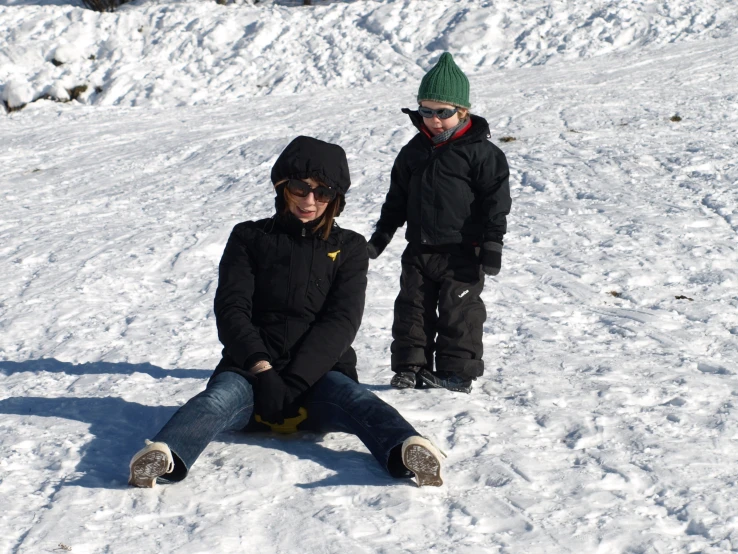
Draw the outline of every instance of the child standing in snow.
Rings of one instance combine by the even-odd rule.
[[[215,314],[219,337],[224,346],[223,357],[203,392],[189,400],[130,462],[129,485],[152,488],[156,482],[171,483],[184,479],[203,450],[220,431],[255,430],[341,432],[356,434],[385,469],[394,477],[416,477],[418,485],[442,485],[440,452],[394,409],[358,383],[355,353],[351,346],[359,327],[364,307],[368,262],[366,242],[361,235],[338,227],[333,221],[343,208],[350,181],[345,151],[339,146],[301,135],[291,142],[278,158],[270,174],[276,190],[276,214],[268,219],[240,223],[233,229],[220,263],[218,287],[215,296]]]
[[[397,388],[430,387],[470,393],[473,381],[484,371],[482,336],[486,312],[481,296],[485,275],[497,275],[501,267],[501,256],[507,216],[511,205],[508,164],[504,152],[487,140],[490,132],[486,119],[470,114],[469,81],[449,53],[443,53],[436,65],[422,78],[417,97],[418,111],[403,109],[419,132],[398,154],[391,173],[391,183],[374,232],[367,246],[370,258],[376,259],[390,242],[396,230],[405,224],[408,244],[403,254],[400,291],[395,303],[390,365],[395,373],[390,384]]]

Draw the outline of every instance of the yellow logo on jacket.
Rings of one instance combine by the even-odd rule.
[[[327,253],[328,257],[329,257],[334,261],[335,261],[337,256],[340,252],[340,250],[336,250],[338,251]]]

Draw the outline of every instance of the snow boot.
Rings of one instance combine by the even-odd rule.
[[[403,463],[407,469],[414,473],[419,487],[426,486],[440,486],[444,483],[441,477],[441,455],[446,456],[429,440],[420,436],[411,436],[403,442],[401,450]]]
[[[157,478],[167,473],[171,473],[174,468],[174,461],[169,447],[164,442],[153,442],[147,439],[146,446],[134,455],[130,463],[130,475],[128,484],[132,486],[147,488],[154,488]]]
[[[395,373],[390,382],[391,386],[398,389],[418,388],[422,388],[422,383],[418,377],[418,372],[422,369],[418,366],[403,366]]]
[[[398,389],[402,389],[415,388],[416,384],[416,373],[409,371],[402,371],[394,374],[390,382],[391,386]]]
[[[456,374],[447,372],[440,372],[432,373],[426,370],[421,370],[418,374],[419,379],[423,382],[426,387],[433,388],[444,388],[448,390],[457,392],[470,393],[472,389],[472,380],[463,378]]]

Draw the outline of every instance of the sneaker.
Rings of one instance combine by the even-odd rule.
[[[147,446],[142,449],[134,455],[130,463],[130,475],[128,485],[145,488],[153,488],[157,478],[174,470],[174,461],[169,447],[164,442],[153,442],[147,439],[146,442]]]
[[[421,370],[418,374],[419,379],[429,388],[444,388],[451,391],[470,393],[472,388],[472,379],[464,379],[457,374],[445,372],[440,372],[432,373],[426,370]]]
[[[419,487],[426,486],[440,486],[444,483],[441,477],[441,458],[442,452],[429,440],[420,436],[411,436],[403,442],[401,450],[403,463],[407,469],[414,473]]]

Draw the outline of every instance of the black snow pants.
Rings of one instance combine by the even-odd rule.
[[[394,305],[394,321],[392,329],[391,364],[394,372],[402,371],[405,366],[419,366],[432,371],[434,354],[436,370],[457,374],[466,379],[471,379],[482,375],[484,370],[482,337],[486,311],[484,303],[480,297],[484,284],[484,274],[481,269],[478,257],[478,249],[470,245],[425,246],[410,243],[403,253],[400,291]]]

